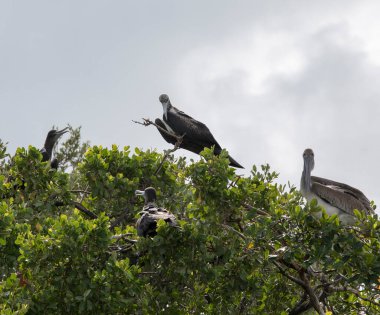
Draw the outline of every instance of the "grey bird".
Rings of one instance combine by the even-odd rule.
[[[163,94],[159,97],[159,101],[162,103],[163,109],[163,119],[156,118],[155,123],[165,130],[174,134],[177,136],[184,136],[180,147],[189,151],[199,154],[205,147],[210,148],[214,145],[214,154],[218,155],[221,153],[222,149],[206,125],[189,116],[172,105],[167,94]],[[169,135],[157,128],[161,135],[169,143],[174,144],[178,141],[176,138]],[[239,164],[239,163],[229,156],[230,165],[237,168],[245,168]]]
[[[170,226],[177,227],[178,225],[175,216],[165,209],[157,207],[155,203],[156,201],[156,190],[152,187],[147,187],[144,191],[138,190],[134,191],[136,195],[140,195],[144,197],[145,203],[143,209],[140,213],[141,216],[138,220],[136,224],[138,236],[148,237],[146,236],[152,237],[156,235],[157,221],[161,219],[168,223]]]
[[[330,215],[337,214],[343,224],[351,224],[355,223],[354,208],[367,214],[373,214],[374,212],[367,197],[359,190],[346,184],[315,176],[311,176],[311,172],[314,167],[314,153],[312,149],[306,149],[303,154],[304,166],[301,179],[301,194],[309,201],[316,199],[319,205],[325,208],[326,212]]]
[[[58,160],[56,159],[51,160],[54,147],[59,138],[64,134],[69,131],[69,127],[67,127],[61,130],[50,130],[47,135],[44,146],[40,151],[42,154],[42,160],[43,162],[50,161],[51,163],[51,167],[57,169],[58,167]]]

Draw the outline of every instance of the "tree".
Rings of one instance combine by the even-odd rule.
[[[274,183],[278,175],[267,165],[253,168],[249,177],[237,176],[236,170],[230,167],[227,152],[215,157],[210,149],[205,149],[199,161],[188,161],[155,151],[113,146],[109,149],[80,143],[80,129],[60,149],[59,159],[64,162],[58,171],[52,170],[47,162],[41,162],[41,153],[35,148],[19,148],[14,156],[9,160],[4,144],[0,143],[0,193],[3,197],[0,204],[0,314],[292,314],[298,314],[307,309],[320,314],[355,314],[359,313],[378,314],[380,310],[379,298],[380,248],[379,222],[376,215],[367,217],[357,212],[357,225],[343,227],[336,216],[329,216],[315,203],[305,204],[296,188]],[[159,220],[156,237],[138,238],[134,224],[143,205],[143,200],[136,198],[134,192],[149,186],[156,187],[159,206],[169,209],[178,219],[180,228],[173,228]],[[321,218],[315,218],[314,213],[323,211]]]

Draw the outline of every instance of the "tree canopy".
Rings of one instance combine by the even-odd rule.
[[[62,163],[58,170],[51,169],[49,163],[41,161],[41,152],[34,147],[18,148],[14,156],[8,154],[4,143],[0,143],[0,286],[0,314],[300,314],[304,311],[320,314],[380,314],[380,224],[376,215],[367,217],[358,211],[356,226],[342,226],[337,216],[329,216],[314,202],[307,204],[295,187],[276,183],[277,174],[268,165],[252,166],[250,176],[240,176],[234,168],[229,167],[228,152],[215,156],[210,149],[205,149],[199,161],[176,158],[171,153],[136,148],[91,146],[80,141],[80,129],[72,129],[71,137],[61,145],[57,156]],[[179,227],[171,227],[163,221],[158,221],[156,237],[137,237],[135,223],[144,204],[143,199],[135,196],[135,191],[149,186],[156,188],[158,205],[167,209],[177,217]]]

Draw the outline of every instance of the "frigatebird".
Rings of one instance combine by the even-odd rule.
[[[170,226],[177,227],[178,225],[175,216],[171,213],[165,209],[157,207],[155,203],[156,201],[156,190],[152,187],[147,187],[144,191],[138,190],[134,191],[136,195],[142,195],[145,201],[143,209],[140,213],[141,216],[138,220],[136,224],[138,236],[148,237],[146,236],[152,237],[156,235],[157,221],[161,219],[168,223]]]
[[[374,212],[367,197],[359,190],[346,184],[315,176],[311,176],[311,172],[314,167],[314,153],[312,149],[306,149],[303,154],[304,166],[301,179],[301,194],[309,201],[313,199],[317,200],[318,204],[325,208],[326,212],[330,215],[337,214],[343,224],[350,224],[355,223],[354,208],[367,214],[373,214]]]
[[[55,158],[51,160],[54,147],[57,141],[64,133],[68,132],[69,127],[67,127],[61,130],[50,130],[47,135],[44,146],[40,151],[42,154],[42,161],[44,162],[49,161],[52,163],[50,163],[52,168],[57,169],[58,167],[58,160]]]
[[[196,120],[178,109],[172,105],[167,94],[163,94],[159,97],[159,101],[162,103],[163,109],[163,120],[157,118],[155,121],[156,124],[168,132],[174,134],[178,137],[183,136],[183,138],[180,147],[189,151],[199,154],[205,147],[210,148],[214,145],[214,154],[218,155],[221,153],[222,149],[206,125],[201,122]],[[177,138],[170,135],[157,128],[164,139],[169,143],[176,144]],[[229,155],[230,165],[237,168],[244,168],[230,156]]]

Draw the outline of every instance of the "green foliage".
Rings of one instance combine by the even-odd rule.
[[[210,149],[204,149],[201,160],[188,162],[153,151],[113,146],[109,149],[80,143],[80,132],[75,133],[64,145],[59,157],[64,163],[59,171],[52,170],[46,162],[42,164],[40,151],[32,147],[19,149],[11,159],[7,161],[5,146],[0,143],[0,158],[3,162],[0,174],[0,191],[3,197],[0,206],[0,314],[287,314],[303,301],[306,305],[313,293],[328,310],[340,314],[356,314],[360,312],[375,314],[379,313],[380,236],[378,216],[368,217],[358,212],[356,226],[342,226],[336,216],[329,217],[314,201],[305,205],[303,199],[294,187],[286,187],[276,183],[277,175],[268,165],[253,167],[250,176],[238,176],[229,164],[227,151],[215,157]],[[159,205],[171,211],[178,218],[179,228],[171,227],[162,221],[158,221],[157,236],[150,238],[138,238],[134,225],[144,201],[133,193],[149,186],[156,187]],[[75,209],[76,202],[96,215],[96,220]]]

